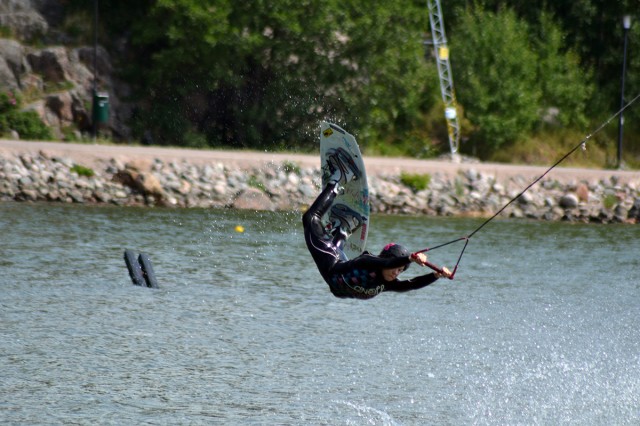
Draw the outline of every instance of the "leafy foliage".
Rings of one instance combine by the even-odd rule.
[[[562,126],[582,126],[586,124],[585,106],[594,89],[588,81],[589,74],[581,70],[575,53],[563,46],[564,34],[546,13],[540,13],[538,25],[532,26],[517,17],[514,10],[503,8],[494,13],[477,7],[465,9],[461,23],[461,28],[452,39],[452,46],[458,54],[456,64],[466,72],[458,74],[459,98],[464,105],[467,116],[475,126],[473,137],[478,139],[483,146],[485,153],[494,152],[507,143],[513,143],[530,136],[535,127],[547,123]]]
[[[131,124],[144,143],[199,147],[243,147],[266,149],[314,149],[317,144],[317,122],[326,118],[353,130],[366,151],[398,155],[433,156],[445,148],[446,132],[434,62],[424,55],[423,39],[430,31],[425,3],[417,0],[256,0],[248,2],[229,0],[115,0],[100,3],[100,40],[128,46],[116,56],[123,78],[133,85],[138,108]],[[454,79],[464,128],[463,136],[487,158],[507,145],[518,144],[554,130],[576,130],[598,123],[618,109],[622,46],[621,15],[633,12],[638,0],[550,2],[540,3],[520,0],[449,0],[442,3],[450,44]],[[627,98],[640,91],[640,55],[630,55],[628,64]],[[640,132],[640,108],[625,111],[628,130]],[[64,7],[86,17],[88,9],[86,0],[67,0]],[[629,32],[629,52],[637,51],[639,30]],[[68,23],[80,29],[85,19],[77,19]]]
[[[132,22],[132,44],[136,53],[135,71],[138,95],[147,98],[146,107],[136,115],[139,135],[146,131],[157,144],[184,144],[184,136],[192,132],[203,133],[210,146],[290,148],[315,148],[318,121],[325,117],[360,130],[361,140],[395,140],[419,125],[422,119],[427,66],[423,58],[422,35],[425,16],[422,9],[399,2],[353,0],[341,3],[325,0],[294,0],[239,2],[228,0],[162,0],[149,5],[147,20]]]
[[[53,138],[50,129],[43,123],[38,115],[35,111],[26,111],[22,112],[18,112],[11,114],[7,117],[9,128],[14,130],[19,134],[22,139],[49,140]]]
[[[522,137],[533,128],[539,108],[542,91],[537,81],[537,57],[530,47],[526,23],[520,21],[512,11],[507,10],[501,11],[496,14],[478,8],[467,9],[460,26],[460,30],[452,38],[452,47],[457,53],[456,60],[457,68],[465,71],[457,74],[457,90],[460,101],[465,107],[466,114],[476,127],[474,138],[478,138],[491,150],[497,149],[502,145]]]
[[[38,115],[35,111],[19,111],[20,101],[20,97],[12,92],[4,92],[0,94],[0,135],[8,134],[12,130],[16,131],[22,139],[36,139],[45,140],[52,139],[52,135],[50,129],[43,123]]]
[[[538,58],[537,74],[542,93],[541,104],[542,114],[552,108],[557,108],[559,113],[557,119],[560,125],[582,127],[586,126],[588,122],[585,111],[588,101],[593,93],[593,85],[590,81],[591,73],[580,68],[578,55],[574,52],[565,48],[564,43],[566,36],[546,13],[541,13],[539,25],[533,28],[537,31],[531,34],[533,47]]]

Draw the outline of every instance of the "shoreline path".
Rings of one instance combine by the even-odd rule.
[[[304,168],[320,167],[319,155],[252,151],[198,150],[192,149],[119,145],[80,144],[56,142],[0,140],[0,155],[36,154],[43,152],[50,156],[68,158],[81,165],[94,168],[113,158],[124,163],[134,160],[148,160],[159,159],[165,162],[174,161],[184,161],[195,164],[221,163],[230,168],[247,169],[255,168],[270,163],[292,162]],[[408,173],[431,174],[439,173],[450,178],[461,171],[472,169],[478,172],[495,176],[498,179],[506,179],[516,176],[521,176],[532,181],[542,175],[552,165],[544,166],[516,165],[492,163],[458,163],[446,160],[422,160],[407,158],[365,157],[366,172],[371,176],[381,173],[390,174]],[[561,163],[545,177],[562,182],[581,181],[598,181],[616,177],[621,184],[640,179],[640,171],[573,168],[563,167]]]

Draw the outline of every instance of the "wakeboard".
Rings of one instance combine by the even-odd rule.
[[[359,224],[351,233],[346,240],[343,250],[347,258],[353,258],[361,254],[365,249],[368,234],[370,214],[369,190],[365,168],[360,149],[354,136],[335,124],[323,121],[321,125],[320,144],[322,179],[323,189],[331,176],[331,172],[327,157],[337,150],[342,150],[342,154],[346,154],[359,170],[358,179],[349,181],[343,185],[344,191],[337,196],[328,212],[323,218],[323,223],[329,234],[335,225],[335,220],[332,220],[332,214],[348,213],[356,216]]]

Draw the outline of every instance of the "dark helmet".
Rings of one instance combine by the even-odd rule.
[[[379,255],[379,256],[383,258],[387,258],[406,257],[410,255],[409,250],[403,246],[399,244],[393,243],[388,243],[382,250]],[[410,262],[405,266],[405,270],[410,266]]]

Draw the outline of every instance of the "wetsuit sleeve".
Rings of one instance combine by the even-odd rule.
[[[399,281],[399,280],[385,284],[385,291],[404,292],[412,290],[416,290],[427,286],[433,283],[438,280],[435,273],[431,273],[425,275],[412,278],[413,279]]]
[[[395,268],[407,265],[411,262],[408,256],[392,258],[382,258],[371,254],[367,252],[351,260],[343,262],[340,262],[334,266],[333,273],[343,273],[348,272],[356,268],[368,270],[377,270]]]

